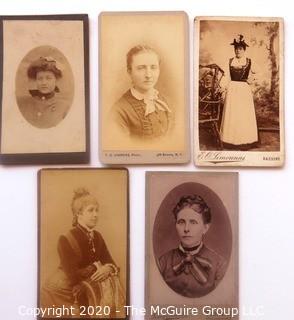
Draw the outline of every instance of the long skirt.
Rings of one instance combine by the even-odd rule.
[[[100,306],[103,311],[99,317],[100,318],[124,318],[126,312],[124,307],[126,303],[125,299],[124,290],[117,275],[113,275],[101,282],[94,282],[89,279],[79,282],[77,285],[73,286],[66,274],[62,269],[58,268],[47,280],[41,289],[40,296],[41,296],[40,305],[43,308],[61,308],[65,307],[73,311],[64,313],[62,319],[73,318],[79,318],[79,314],[82,309],[78,306],[89,306],[90,308]],[[100,309],[95,310],[93,317],[97,318],[95,315]],[[106,307],[110,309],[102,309]]]
[[[225,143],[236,145],[252,144],[258,141],[258,133],[253,96],[250,87],[247,82],[231,81],[229,84],[226,96],[220,132],[221,139]]]

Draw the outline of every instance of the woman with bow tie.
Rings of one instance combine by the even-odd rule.
[[[160,72],[160,59],[157,53],[151,47],[139,45],[132,48],[127,54],[127,71],[132,81],[132,86],[113,106],[111,112],[112,119],[117,125],[118,130],[133,138],[139,138],[150,139],[166,135],[170,128],[172,123],[172,111],[166,101],[154,87],[158,80]]]
[[[206,246],[204,242],[204,237],[210,226],[211,220],[211,212],[205,201],[199,195],[189,195],[181,197],[173,211],[176,221],[176,229],[180,242],[178,247],[169,251],[160,257],[158,263],[160,271],[164,279],[168,286],[180,295],[191,298],[200,297],[205,295],[212,291],[223,277],[226,270],[227,263],[224,258]]]

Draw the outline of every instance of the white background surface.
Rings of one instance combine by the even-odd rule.
[[[91,166],[100,166],[98,158],[98,141],[97,137],[98,127],[98,68],[97,17],[100,11],[183,10],[188,13],[190,21],[190,39],[192,45],[192,26],[194,15],[280,16],[285,18],[285,92],[286,144],[286,165],[281,169],[240,169],[240,257],[240,305],[254,310],[258,306],[264,306],[264,316],[244,316],[240,319],[293,320],[294,295],[293,291],[294,279],[294,238],[293,164],[293,120],[294,116],[293,105],[293,93],[294,19],[290,1],[255,0],[239,1],[228,0],[224,1],[216,0],[117,0],[73,1],[49,0],[35,1],[11,0],[0,2],[0,14],[47,14],[88,13],[90,21],[90,63],[91,105]],[[0,320],[34,319],[32,316],[19,316],[18,305],[30,307],[36,306],[37,254],[37,175],[38,166],[0,166],[0,206],[1,221],[0,244]],[[183,166],[130,166],[131,222],[131,301],[134,306],[143,306],[144,273],[144,222],[145,170],[198,170],[191,164]],[[221,168],[217,171],[231,171]],[[191,64],[193,46],[191,45]],[[190,77],[192,86],[192,71]]]

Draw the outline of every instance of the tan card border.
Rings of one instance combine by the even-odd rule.
[[[9,16],[0,16],[0,50],[3,51],[3,46],[5,45],[3,42],[3,22],[8,21],[34,21],[51,21],[55,20],[70,21],[78,21],[82,22],[83,28],[83,38],[82,42],[84,55],[83,61],[84,65],[84,81],[85,91],[84,96],[85,118],[81,120],[85,122],[85,132],[84,151],[70,152],[57,152],[11,153],[4,153],[1,151],[2,117],[2,106],[0,106],[0,162],[3,164],[71,164],[88,163],[90,159],[90,122],[89,120],[90,114],[89,107],[90,109],[89,69],[89,23],[87,14],[69,14],[63,15],[31,15]],[[0,88],[0,100],[2,100],[3,74],[3,57],[0,58],[0,77],[1,81]]]
[[[126,268],[126,306],[130,305],[130,206],[129,169],[120,167],[114,168],[73,168],[44,168],[39,170],[37,174],[37,207],[38,212],[37,237],[38,241],[37,262],[37,306],[40,307],[40,281],[41,277],[40,273],[41,259],[41,211],[41,182],[42,172],[55,171],[55,172],[62,171],[126,171],[126,193],[127,197],[126,201],[127,207],[126,220],[126,241],[127,245]],[[129,316],[126,312],[126,316],[123,318],[115,318],[118,319],[122,319],[129,320]],[[55,317],[51,318],[45,318],[48,320],[52,320],[57,318]],[[102,317],[97,319],[110,319],[112,318]],[[45,319],[40,316],[36,317],[40,320]],[[72,318],[73,319],[80,319],[80,317]],[[93,317],[88,317],[85,319],[89,319]]]
[[[193,127],[193,136],[194,140],[193,147],[193,155],[195,166],[210,166],[217,167],[221,166],[238,167],[248,166],[253,167],[280,167],[284,165],[285,159],[285,147],[284,102],[284,19],[280,17],[260,17],[206,16],[198,16],[194,18],[193,32],[194,55],[193,60],[194,79],[193,90],[194,88],[193,109],[194,118]],[[202,20],[231,21],[240,21],[275,22],[279,22],[279,42],[280,46],[279,59],[280,63],[279,76],[279,110],[280,132],[280,151],[271,152],[257,151],[225,151],[217,150],[201,151],[199,144],[198,111],[198,93],[199,71],[199,25]]]
[[[102,80],[101,71],[99,71],[99,148],[99,159],[104,164],[175,164],[188,163],[190,160],[190,94],[189,90],[190,76],[189,69],[190,65],[189,58],[189,41],[190,43],[189,34],[189,18],[186,12],[182,11],[145,11],[147,12],[139,11],[114,12],[108,11],[110,12],[101,12],[98,17],[98,33],[99,55],[98,59],[99,63],[99,70],[102,63],[101,52],[101,32],[102,16],[113,15],[117,16],[134,15],[142,16],[151,15],[184,15],[185,19],[185,32],[184,36],[185,42],[184,54],[185,58],[185,66],[184,64],[185,72],[185,104],[184,108],[185,116],[185,151],[166,151],[156,150],[152,151],[138,150],[102,150],[102,124],[101,126],[102,118],[102,91],[101,82]]]
[[[235,197],[234,203],[232,205],[237,213],[236,215],[230,216],[230,221],[235,234],[234,238],[235,242],[232,247],[234,249],[235,253],[234,278],[234,289],[236,293],[235,297],[234,306],[238,306],[240,313],[239,298],[240,285],[239,282],[239,264],[240,239],[239,222],[239,172],[215,172],[171,171],[146,171],[145,175],[145,246],[145,296],[144,298],[146,314],[145,319],[180,319],[180,316],[165,316],[157,317],[148,315],[148,311],[150,308],[150,287],[149,289],[150,277],[149,260],[152,253],[152,248],[150,248],[152,234],[152,230],[150,212],[150,180],[154,175],[161,176],[171,175],[172,176],[181,175],[194,177],[189,181],[194,183],[196,177],[204,177],[217,179],[218,176],[231,176],[235,187],[234,191]],[[181,316],[185,319],[208,319],[219,318],[219,316],[209,317],[199,314],[196,316]],[[201,306],[197,306],[197,298],[190,299],[188,297],[189,306],[203,307]],[[233,318],[239,319],[239,314]],[[217,304],[211,307],[218,307]],[[179,305],[179,307],[183,307],[183,305]]]

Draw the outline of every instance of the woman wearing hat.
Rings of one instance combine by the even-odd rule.
[[[165,281],[171,289],[183,296],[191,298],[200,297],[207,294],[212,291],[223,277],[226,270],[226,262],[224,258],[209,248],[205,244],[204,237],[210,226],[211,220],[211,212],[203,198],[194,194],[181,197],[173,211],[175,219],[175,225],[179,240],[179,246],[162,255],[159,259],[158,263],[160,271]]]
[[[62,78],[62,71],[57,66],[57,61],[50,57],[40,57],[29,65],[27,72],[28,79],[35,83],[35,89],[29,91],[29,95],[17,98],[18,105],[21,112],[25,119],[32,125],[39,128],[50,128],[56,126],[63,120],[67,113],[70,106],[68,101],[60,96],[60,91],[57,85],[58,81]]]
[[[243,35],[240,35],[230,44],[234,46],[235,57],[229,59],[229,67],[231,80],[228,86],[225,101],[221,127],[220,132],[221,138],[225,146],[233,148],[240,148],[242,151],[253,147],[258,143],[258,133],[256,117],[253,96],[247,80],[252,72],[252,60],[245,55],[248,45],[245,41]]]
[[[90,194],[88,190],[82,188],[76,190],[72,201],[73,223],[73,228],[65,235],[60,236],[58,243],[58,252],[60,259],[60,264],[58,269],[45,283],[42,289],[41,298],[41,305],[49,307],[53,305],[56,307],[63,306],[90,306],[94,307],[98,305],[102,307],[108,305],[111,309],[111,317],[117,317],[115,310],[123,310],[125,300],[123,291],[118,278],[119,269],[114,262],[109,252],[105,242],[101,234],[95,229],[98,219],[99,204],[94,196]]]
[[[127,70],[132,82],[132,86],[113,106],[111,112],[112,119],[116,125],[119,133],[123,133],[133,138],[137,138],[150,139],[166,135],[171,126],[172,111],[166,101],[154,87],[158,80],[160,72],[160,59],[157,53],[151,47],[144,45],[137,45],[129,50],[127,54]]]

